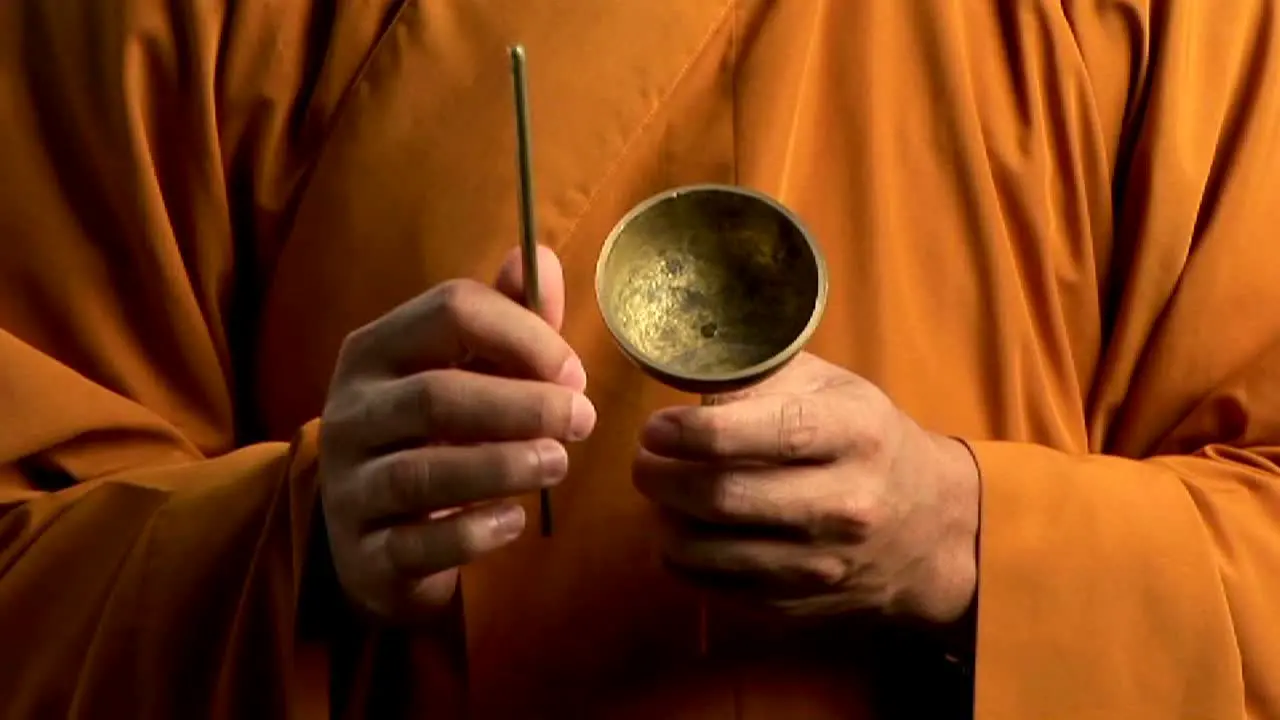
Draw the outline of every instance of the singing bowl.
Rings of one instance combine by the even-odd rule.
[[[643,201],[620,220],[605,241],[597,264],[596,293],[603,320],[622,351],[648,375],[681,391],[706,395],[732,391],[760,382],[781,368],[802,349],[820,323],[827,297],[827,268],[820,250],[797,217],[773,198],[749,189],[722,185],[698,185],[671,189]]]

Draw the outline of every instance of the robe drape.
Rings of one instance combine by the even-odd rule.
[[[698,656],[696,594],[667,577],[654,556],[652,511],[630,485],[627,462],[648,412],[689,399],[644,378],[614,348],[595,307],[592,272],[603,237],[627,209],[652,193],[690,182],[732,182],[767,192],[797,212],[824,250],[832,277],[828,310],[810,350],[874,381],[922,425],[970,443],[983,476],[974,707],[978,718],[1280,718],[1280,393],[1280,20],[1272,0],[1137,0],[950,3],[891,0],[543,0],[538,3],[398,0],[169,3],[158,0],[10,0],[0,5],[0,714],[7,718],[315,717],[381,715],[368,704],[416,693],[418,717],[836,718],[862,716],[894,661],[932,667],[928,645],[904,649],[844,623],[809,629],[713,607],[708,658]],[[571,478],[555,491],[557,534],[548,541],[535,533],[465,569],[455,635],[417,637],[414,648],[341,612],[316,523],[316,428],[335,354],[346,333],[436,283],[458,275],[488,280],[517,237],[515,150],[506,45],[528,48],[541,241],[559,252],[567,272],[566,337],[584,358],[600,420],[594,438],[571,451]],[[947,672],[897,676],[915,699],[936,694]]]

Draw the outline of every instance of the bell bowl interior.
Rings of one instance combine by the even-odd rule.
[[[597,295],[606,324],[624,349],[636,361],[659,374],[692,380],[721,380],[764,372],[795,354],[815,328],[825,303],[826,275],[821,253],[795,216],[770,198],[746,189],[721,186],[703,186],[673,190],[643,202],[619,223],[604,245],[597,270]]]

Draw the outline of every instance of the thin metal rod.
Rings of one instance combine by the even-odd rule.
[[[520,44],[510,48],[514,92],[517,134],[520,196],[522,275],[525,306],[536,313],[541,313],[541,304],[537,252],[537,232],[535,210],[526,65],[525,50]],[[543,488],[540,492],[540,516],[541,532],[544,537],[550,537],[553,528],[551,499],[549,489]]]
[[[710,624],[708,604],[709,600],[707,594],[702,594],[698,599],[697,634],[698,652],[700,657],[707,657],[710,652]],[[715,406],[719,399],[714,395],[702,395],[699,402],[703,406]]]

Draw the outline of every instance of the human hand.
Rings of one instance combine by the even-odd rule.
[[[348,595],[366,610],[390,620],[419,620],[446,606],[456,590],[459,566],[515,540],[527,525],[524,511],[512,497],[560,483],[567,471],[566,442],[582,440],[592,431],[597,414],[584,394],[586,376],[579,358],[558,333],[564,310],[563,270],[554,254],[543,247],[539,259],[543,318],[517,303],[522,291],[519,252],[509,254],[494,288],[463,279],[444,282],[353,333],[343,343],[322,417],[319,462],[321,496],[335,570]]]
[[[977,576],[978,474],[972,455],[961,442],[924,431],[868,381],[811,355],[801,354],[779,373],[758,386],[701,407],[668,408],[655,414],[646,426],[633,470],[635,486],[664,511],[663,556],[670,569],[700,586],[764,604],[790,615],[821,616],[868,611],[944,625],[961,619],[972,602]]]

